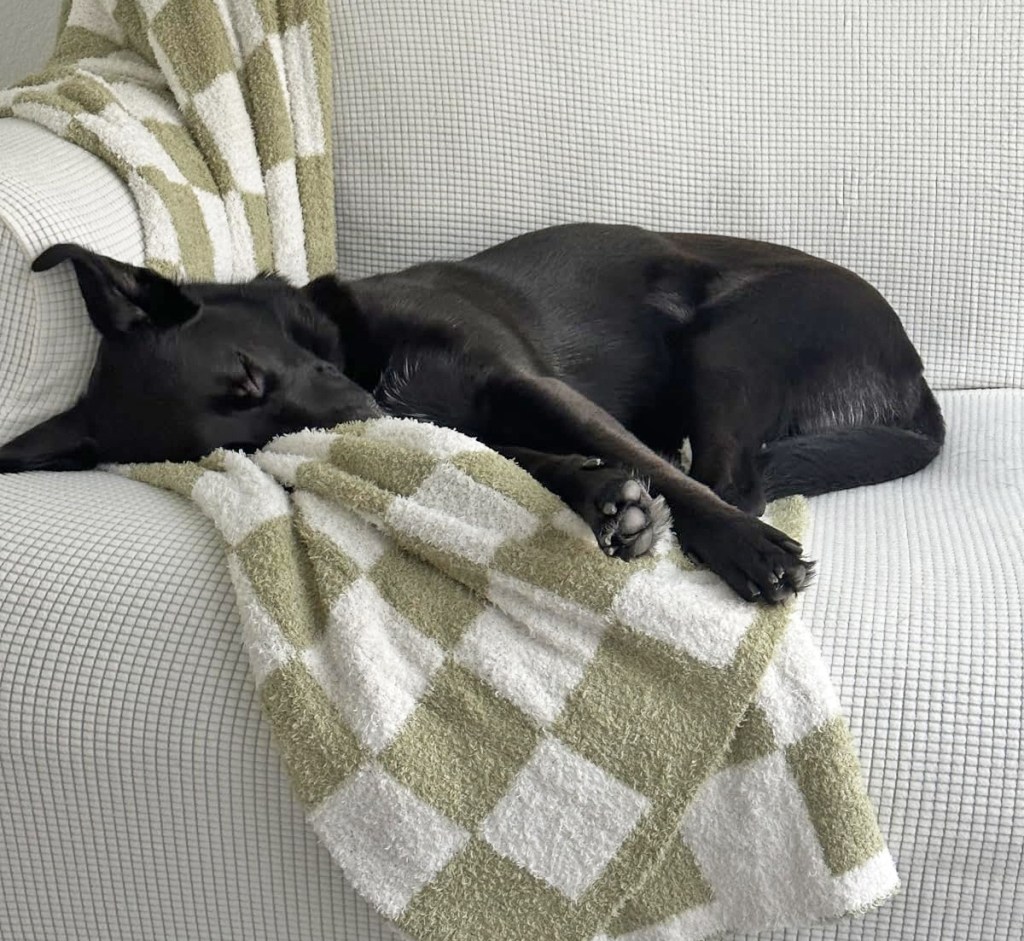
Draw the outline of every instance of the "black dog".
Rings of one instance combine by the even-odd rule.
[[[242,285],[180,284],[71,245],[54,245],[34,262],[36,272],[71,259],[92,319],[103,338],[87,393],[74,407],[0,448],[0,470],[79,469],[101,463],[194,459],[217,447],[255,449],[279,433],[390,413],[456,427],[513,458],[563,498],[591,524],[604,551],[627,559],[645,553],[653,543],[661,506],[632,475],[642,476],[668,503],[682,546],[705,562],[745,599],[781,600],[806,584],[810,569],[799,545],[756,519],[767,499],[794,493],[813,494],[891,479],[923,468],[938,452],[945,434],[939,408],[922,375],[922,363],[891,307],[871,286],[847,270],[791,249],[764,243],[712,236],[659,234],[627,226],[569,225],[526,234],[460,262],[432,263],[343,285],[328,275],[299,290],[270,275]],[[690,477],[676,463],[685,437],[693,447]]]

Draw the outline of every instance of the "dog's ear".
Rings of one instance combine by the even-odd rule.
[[[32,270],[38,272],[47,270],[66,260],[72,261],[91,321],[105,337],[113,338],[139,326],[170,327],[180,325],[195,315],[198,309],[197,303],[187,296],[179,285],[149,269],[136,267],[93,252],[77,245],[62,242],[47,249],[33,261]]]
[[[70,409],[49,419],[34,427],[0,448],[0,473],[36,470],[79,470],[94,467],[98,462],[98,453],[96,443],[90,436],[84,407],[80,402]]]
[[[333,275],[323,275],[311,281],[300,290],[319,311],[341,325],[349,316],[358,312],[356,303],[348,287]]]

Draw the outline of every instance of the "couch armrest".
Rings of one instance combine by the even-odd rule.
[[[41,420],[69,406],[83,392],[95,355],[97,337],[90,323],[69,265],[41,274],[31,274],[29,266],[40,250],[56,242],[72,241],[132,263],[142,263],[143,239],[138,209],[125,183],[100,159],[39,126],[17,118],[0,119],[0,444]]]

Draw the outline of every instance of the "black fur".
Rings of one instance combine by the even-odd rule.
[[[921,361],[891,308],[871,286],[844,268],[782,246],[722,237],[652,233],[635,227],[579,224],[532,232],[459,262],[431,263],[346,284],[325,276],[298,290],[271,276],[243,285],[177,284],[69,244],[52,247],[36,259],[35,271],[72,260],[92,319],[104,337],[87,393],[75,407],[0,448],[0,470],[72,469],[103,462],[195,459],[217,446],[256,449],[277,433],[382,414],[405,415],[456,427],[514,458],[569,502],[591,524],[604,551],[627,559],[647,552],[669,506],[681,542],[746,598],[782,599],[806,584],[810,570],[798,544],[755,519],[768,499],[792,493],[812,494],[886,480],[919,470],[937,454],[943,439],[942,415],[923,378]],[[680,470],[677,456],[686,437],[694,455],[689,477]],[[636,474],[645,479],[665,503],[632,484]]]

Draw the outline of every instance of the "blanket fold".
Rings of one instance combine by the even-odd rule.
[[[897,876],[865,793],[841,710],[809,633],[788,606],[747,605],[666,539],[646,558],[628,564],[601,554],[585,524],[518,467],[463,434],[408,420],[383,419],[281,437],[255,456],[220,451],[201,465],[138,465],[123,472],[189,496],[223,534],[258,692],[309,822],[353,884],[377,909],[417,940],[588,941],[601,938],[672,941],[830,919],[876,906],[898,888]],[[805,501],[794,499],[772,505],[768,521],[798,537],[805,524]]]
[[[330,67],[328,14],[325,0],[71,0],[53,58],[44,71],[0,95],[0,115],[31,119],[104,159],[123,177],[140,207],[147,265],[169,276],[228,281],[249,279],[263,270],[274,270],[298,284],[335,270],[333,179],[330,152]]]

